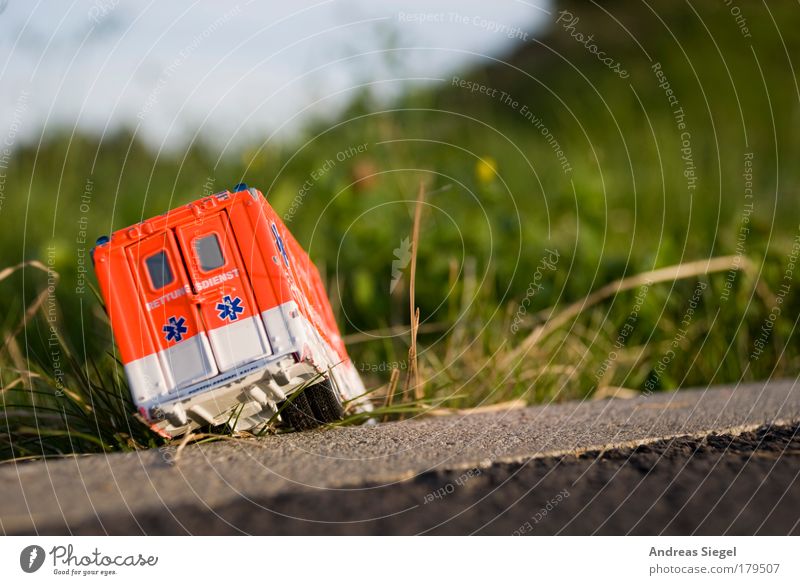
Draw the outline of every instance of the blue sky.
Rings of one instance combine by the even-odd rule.
[[[46,130],[109,132],[126,124],[155,148],[178,148],[197,136],[226,146],[273,139],[291,133],[310,118],[332,117],[366,84],[378,96],[392,97],[414,83],[433,83],[462,69],[470,60],[503,55],[514,42],[528,42],[551,19],[549,0],[447,1],[348,0],[273,2],[243,0],[239,2],[127,0],[0,0],[0,132],[7,128],[16,141],[38,141]]]

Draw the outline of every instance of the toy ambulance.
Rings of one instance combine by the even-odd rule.
[[[168,436],[179,435],[199,426],[227,423],[239,430],[252,429],[269,419],[280,420],[300,431],[342,418],[344,401],[363,396],[365,388],[347,353],[317,269],[260,192],[241,183],[231,191],[220,192],[98,239],[91,256],[133,399],[141,416],[157,431]]]

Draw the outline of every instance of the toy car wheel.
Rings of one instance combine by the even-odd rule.
[[[304,391],[312,410],[317,420],[321,423],[329,423],[341,420],[344,416],[344,407],[336,391],[328,379],[322,382],[309,387]]]
[[[280,415],[283,423],[299,431],[312,429],[322,424],[317,419],[312,409],[305,391],[303,391],[286,400],[279,403]]]

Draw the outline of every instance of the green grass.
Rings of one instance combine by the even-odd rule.
[[[45,295],[48,273],[29,267],[0,280],[3,329],[13,340],[0,355],[3,408],[0,457],[28,457],[155,446],[162,441],[134,418],[102,308],[89,290],[75,292],[79,277],[79,222],[84,220],[90,239],[243,180],[264,190],[279,214],[289,213],[304,182],[312,184],[287,224],[322,270],[353,359],[373,393],[378,418],[390,420],[442,408],[468,408],[522,399],[527,403],[621,394],[644,394],[694,385],[796,376],[800,370],[796,322],[800,309],[797,274],[785,279],[800,222],[795,203],[800,182],[797,90],[787,56],[800,51],[793,3],[744,6],[753,37],[745,41],[722,2],[692,8],[680,3],[650,2],[661,19],[642,3],[603,4],[639,40],[647,56],[618,24],[591,4],[563,2],[632,75],[624,82],[597,64],[597,60],[556,27],[542,40],[553,52],[532,41],[501,63],[482,61],[457,76],[503,90],[540,116],[568,157],[572,172],[565,175],[551,147],[516,108],[445,83],[416,89],[388,107],[365,92],[339,120],[312,122],[296,140],[253,145],[243,151],[217,153],[212,146],[193,144],[185,152],[156,156],[128,132],[106,137],[52,135],[39,147],[21,147],[14,153],[6,181],[2,213],[26,228],[0,230],[0,267],[37,259],[61,276],[53,295]],[[406,255],[402,243],[411,236],[413,203],[421,179],[429,191],[421,221],[415,298],[421,314],[417,365],[424,384],[424,399],[413,401],[404,388],[409,346],[408,266],[399,268],[399,284],[390,294],[394,261]],[[650,65],[658,60],[687,115],[698,184],[696,191],[688,192],[679,129]],[[664,268],[733,255],[739,269],[702,271],[616,292],[614,284]],[[51,326],[56,326],[67,369],[64,395],[55,396],[55,377],[48,342]],[[745,213],[743,166],[747,152],[753,152],[753,213]],[[391,405],[384,406],[392,364],[403,369]],[[555,269],[540,267],[548,249],[560,254]],[[336,155],[363,143],[367,148],[339,162]],[[781,312],[767,336],[763,329],[777,309]],[[24,316],[39,301],[35,316]],[[89,209],[80,210],[87,193]]]

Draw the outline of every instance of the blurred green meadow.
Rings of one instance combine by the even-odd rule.
[[[86,255],[97,237],[243,181],[262,190],[321,269],[352,357],[379,407],[387,404],[387,383],[394,368],[401,374],[385,419],[437,410],[611,396],[626,397],[691,386],[798,375],[800,348],[797,337],[800,164],[800,92],[794,69],[800,50],[798,6],[789,2],[741,5],[739,20],[725,1],[694,5],[661,1],[647,4],[558,2],[554,21],[541,36],[519,43],[504,59],[484,59],[449,78],[414,88],[390,103],[364,89],[340,118],[311,121],[294,140],[271,141],[223,151],[211,143],[195,142],[179,152],[153,152],[130,130],[100,137],[58,131],[14,150],[4,179],[0,268],[34,260],[42,263],[3,274],[1,301],[5,341],[0,363],[4,414],[0,427],[0,454],[5,458],[155,446],[162,441],[134,420],[102,307],[92,290],[95,281]],[[425,398],[414,401],[403,387],[409,364],[409,292],[412,216],[420,183],[425,189],[415,285],[415,304],[420,311],[418,362]],[[425,59],[427,49],[387,48],[387,60]]]

